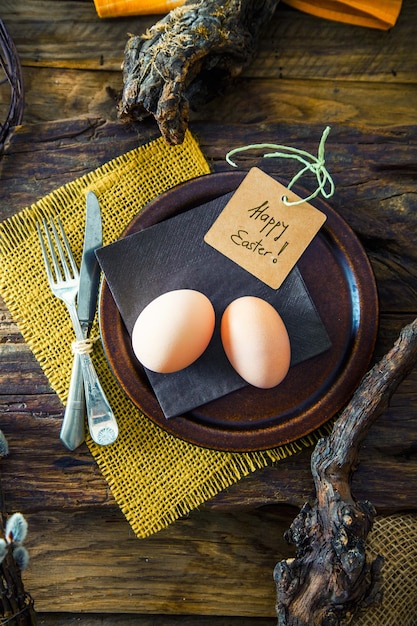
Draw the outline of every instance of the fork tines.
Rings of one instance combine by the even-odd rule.
[[[47,218],[42,219],[43,228],[42,230],[38,221],[37,226],[38,233],[49,281],[54,282],[61,280],[74,278],[78,278],[78,269],[73,256],[69,243],[59,216],[56,216],[56,223],[51,216],[47,222]],[[55,275],[53,275],[49,261],[50,257]],[[47,247],[50,253],[49,258],[44,237],[46,237]]]

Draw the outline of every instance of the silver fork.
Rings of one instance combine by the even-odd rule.
[[[79,286],[79,273],[61,222],[58,217],[56,223],[50,218],[49,227],[47,221],[43,218],[43,235],[40,223],[37,224],[37,228],[49,284],[53,294],[64,302],[70,315],[77,341],[84,341],[84,335],[77,314],[76,302]],[[107,445],[113,443],[118,437],[118,426],[114,415],[98,379],[89,353],[79,353],[83,376],[88,424],[92,439],[99,445]]]

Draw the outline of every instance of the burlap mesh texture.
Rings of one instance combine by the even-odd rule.
[[[382,603],[367,609],[352,622],[356,626],[417,626],[417,514],[408,513],[376,518],[371,532],[368,537],[369,557],[374,558],[378,555],[382,555],[385,559],[382,571],[383,581],[382,590],[383,594]]]

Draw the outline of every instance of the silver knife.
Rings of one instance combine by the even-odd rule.
[[[96,195],[89,190],[86,199],[86,218],[84,244],[80,273],[79,291],[77,305],[78,315],[85,339],[87,338],[95,316],[100,276],[100,271],[95,254],[95,250],[102,246],[102,228],[100,208]],[[83,382],[79,355],[75,353],[74,358],[67,404],[61,429],[60,440],[71,450],[75,450],[85,439],[85,402]]]

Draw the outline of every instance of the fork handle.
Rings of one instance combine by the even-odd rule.
[[[69,450],[74,450],[85,441],[85,408],[84,391],[82,373],[79,355],[75,353],[73,362],[69,392],[60,434],[60,439]]]
[[[85,419],[86,413],[84,389],[81,365],[79,356],[76,352],[74,356],[67,402],[61,429],[60,439],[68,449],[74,450],[85,441]],[[80,322],[84,339],[89,335],[90,326],[88,322]]]

